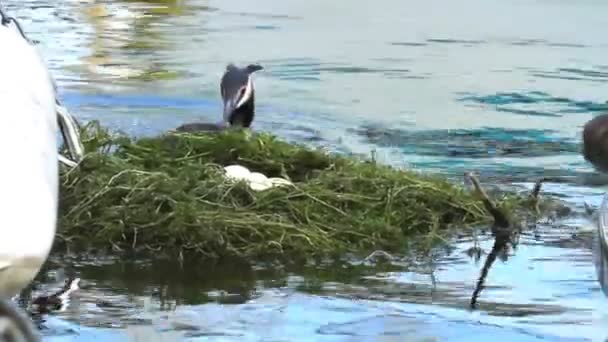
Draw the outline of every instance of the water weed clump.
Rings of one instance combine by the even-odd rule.
[[[409,238],[424,236],[441,236],[451,228],[493,220],[476,195],[441,178],[398,169],[353,157],[328,154],[323,151],[285,142],[270,134],[236,130],[191,134],[171,133],[156,137],[135,139],[119,134],[112,134],[94,122],[82,127],[83,142],[88,153],[76,169],[63,168],[61,176],[59,243],[64,246],[126,251],[151,251],[157,254],[174,256],[197,255],[215,258],[224,257],[262,258],[271,257],[295,258],[380,249],[390,251],[401,250]],[[288,178],[294,184],[261,191],[252,191],[247,184],[226,179],[223,166],[238,164],[271,177]],[[527,199],[507,196],[498,204],[510,207]]]

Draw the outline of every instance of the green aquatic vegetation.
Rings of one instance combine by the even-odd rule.
[[[295,259],[316,256],[327,256],[350,252],[363,252],[379,249],[390,251],[402,251],[407,241],[416,238],[441,237],[455,229],[493,220],[478,196],[439,177],[399,169],[349,156],[329,154],[323,151],[285,142],[270,134],[236,130],[190,134],[169,132],[161,136],[135,139],[121,134],[113,134],[99,126],[97,122],[92,122],[82,128],[82,139],[88,153],[76,169],[62,169],[60,206],[59,245],[75,248],[90,248],[131,252],[148,251],[160,255],[184,257],[191,254],[213,258],[226,257],[261,258],[273,257]],[[252,190],[243,182],[235,182],[224,177],[223,166],[238,164],[271,177],[285,177],[294,184],[257,192]],[[528,204],[527,196],[507,195],[498,201],[497,207],[511,208]]]

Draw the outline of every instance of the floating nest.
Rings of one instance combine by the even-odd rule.
[[[224,257],[262,258],[273,257],[295,258],[332,255],[348,252],[363,252],[379,249],[390,251],[402,250],[408,241],[416,238],[440,237],[450,231],[494,219],[480,197],[441,178],[398,169],[350,156],[337,155],[282,141],[270,134],[236,130],[207,133],[168,133],[159,137],[134,139],[118,133],[112,134],[93,121],[82,128],[82,140],[88,153],[77,168],[62,168],[58,245],[63,247],[134,252],[148,251],[159,255],[183,257],[189,255],[217,258]],[[294,184],[255,192],[244,182],[225,178],[224,166],[238,164],[271,177],[284,177]],[[527,202],[527,197],[510,195],[502,197],[496,206],[507,209]]]

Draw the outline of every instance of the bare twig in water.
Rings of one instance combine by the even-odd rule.
[[[539,201],[539,195],[543,182],[547,180],[544,178],[540,178],[535,184],[529,196],[530,201],[531,199],[531,204],[537,214],[540,214]]]
[[[489,197],[481,185],[479,181],[475,175],[469,172],[464,175],[471,181],[474,186],[476,190],[480,195],[483,203],[487,211],[494,217],[495,225],[504,228],[510,227],[510,222],[506,215],[500,210],[497,207],[494,203]]]
[[[544,178],[540,178],[535,184],[530,194],[530,198],[532,198],[538,201],[539,195],[542,185],[545,180]]]
[[[512,242],[513,232],[516,231],[507,217],[494,203],[489,197],[473,173],[466,173],[465,176],[470,179],[476,190],[480,195],[486,209],[494,218],[494,224],[492,229],[495,240],[491,251],[488,255],[486,259],[471,299],[470,305],[471,309],[475,309],[477,305],[477,300],[484,287],[484,282],[491,267],[498,256],[508,248],[508,244]],[[538,202],[538,195],[543,180],[537,182],[530,196]]]
[[[594,208],[585,201],[586,202],[583,202],[586,214],[589,216],[593,216],[596,210],[595,208]]]

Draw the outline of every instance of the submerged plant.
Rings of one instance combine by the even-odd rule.
[[[198,134],[168,133],[160,137],[133,139],[120,134],[113,135],[92,121],[82,131],[83,142],[88,153],[77,168],[62,171],[59,232],[63,245],[129,251],[150,251],[171,256],[198,255],[216,258],[227,256],[250,258],[274,257],[293,258],[330,255],[348,251],[367,251],[377,249],[395,251],[403,248],[407,240],[421,236],[439,236],[450,227],[459,227],[491,220],[492,216],[484,209],[484,204],[474,195],[440,177],[426,175],[368,162],[352,157],[328,154],[323,151],[285,142],[269,134],[234,130]],[[243,182],[235,182],[225,178],[223,166],[239,164],[270,177],[284,177],[294,184],[257,192],[252,190]],[[502,204],[523,203],[527,199],[510,196]]]

